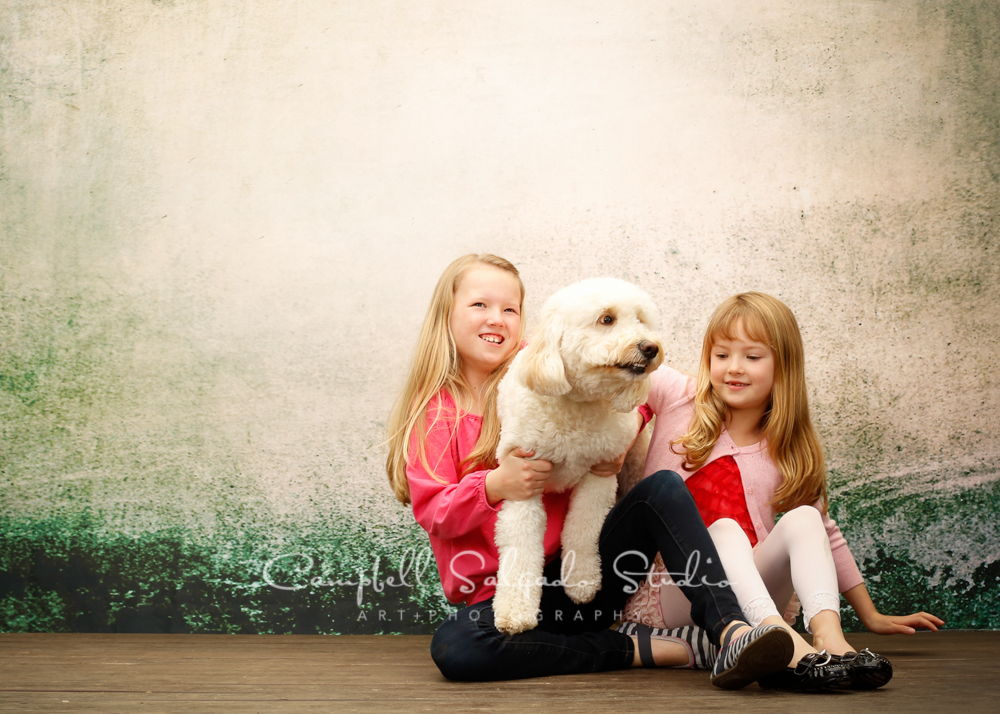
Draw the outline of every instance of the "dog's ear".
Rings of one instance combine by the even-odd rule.
[[[650,388],[650,380],[647,378],[632,383],[613,395],[611,398],[612,405],[618,411],[624,413],[630,412],[638,406],[646,401]]]
[[[543,317],[543,321],[533,332],[523,353],[523,362],[520,374],[521,380],[528,389],[544,396],[561,396],[566,394],[572,389],[566,377],[565,367],[559,349],[563,329],[561,321],[554,312]]]

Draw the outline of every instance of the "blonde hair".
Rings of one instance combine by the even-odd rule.
[[[469,254],[455,260],[443,272],[434,290],[423,324],[411,368],[404,387],[393,407],[387,426],[387,441],[389,448],[386,464],[387,474],[396,498],[404,504],[410,501],[406,470],[411,440],[417,435],[418,450],[417,455],[425,469],[433,475],[433,469],[428,465],[424,442],[429,427],[443,415],[440,406],[429,425],[427,418],[428,405],[434,396],[445,388],[459,405],[462,396],[471,394],[471,387],[463,377],[461,359],[449,326],[456,291],[463,276],[469,269],[480,265],[493,266],[516,277],[520,290],[520,306],[523,307],[525,290],[518,271],[509,261],[491,254]],[[516,350],[491,374],[481,388],[482,428],[475,448],[462,465],[464,475],[478,466],[496,467],[495,452],[499,442],[500,424],[496,409],[496,388]],[[524,323],[522,319],[516,344],[520,346]]]
[[[804,367],[804,353],[801,336],[795,317],[786,305],[774,297],[758,292],[747,292],[730,297],[717,308],[711,317],[705,334],[697,379],[694,414],[687,433],[673,442],[670,447],[681,446],[685,458],[683,468],[693,471],[703,466],[708,459],[719,437],[728,414],[728,407],[712,387],[710,373],[712,347],[719,339],[732,340],[740,338],[741,328],[747,339],[768,345],[774,353],[774,379],[770,402],[760,424],[770,457],[780,469],[783,479],[771,502],[776,511],[783,512],[821,500],[824,514],[828,503],[824,454],[810,417]]]

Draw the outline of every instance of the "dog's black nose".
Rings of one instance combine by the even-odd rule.
[[[648,341],[644,341],[638,345],[640,351],[646,359],[651,360],[657,356],[659,348],[655,343]]]

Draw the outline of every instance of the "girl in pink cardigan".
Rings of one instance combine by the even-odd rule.
[[[791,631],[796,648],[788,669],[761,680],[761,686],[802,691],[843,687],[870,689],[884,685],[893,674],[888,660],[867,650],[857,654],[847,641],[840,625],[839,598],[842,593],[868,629],[879,634],[913,634],[918,627],[936,630],[944,621],[925,612],[892,617],[876,611],[855,560],[837,525],[828,515],[824,455],[809,416],[801,337],[793,314],[781,301],[760,293],[745,293],[728,298],[713,314],[706,332],[697,381],[665,366],[656,371],[647,406],[657,417],[645,468],[646,475],[667,469],[682,474],[715,543],[731,585],[750,624],[779,624]],[[626,609],[625,620],[654,627],[677,627],[688,623],[687,604],[658,561]],[[801,601],[806,628],[814,635],[812,647],[779,616],[792,601],[793,591]],[[848,663],[850,678],[829,675],[831,660]],[[775,525],[775,513],[785,514]]]

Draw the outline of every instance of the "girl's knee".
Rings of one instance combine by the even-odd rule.
[[[679,498],[687,500],[691,499],[690,493],[684,483],[683,479],[675,472],[667,470],[661,470],[641,480],[633,489],[639,497],[652,501],[664,500],[673,501]]]
[[[821,512],[812,505],[801,505],[785,513],[779,521],[778,525],[787,521],[785,528],[793,527],[798,531],[802,532],[815,531],[822,531],[825,535],[825,527]]]
[[[443,676],[453,681],[482,681],[490,679],[490,656],[488,651],[490,644],[479,630],[476,620],[461,617],[462,613],[457,617],[447,619],[434,633],[431,644],[431,657]]]
[[[742,551],[752,552],[752,546],[745,532],[738,522],[730,518],[721,518],[712,523],[708,528],[709,534],[721,555],[727,552]]]
[[[434,633],[431,644],[431,655],[432,659],[441,672],[447,679],[466,681],[468,673],[463,666],[471,640],[467,633],[458,620],[449,618]]]
[[[739,523],[730,518],[720,518],[711,524],[707,529],[714,540],[719,537],[723,537],[728,539],[741,538],[749,544],[749,540]]]

